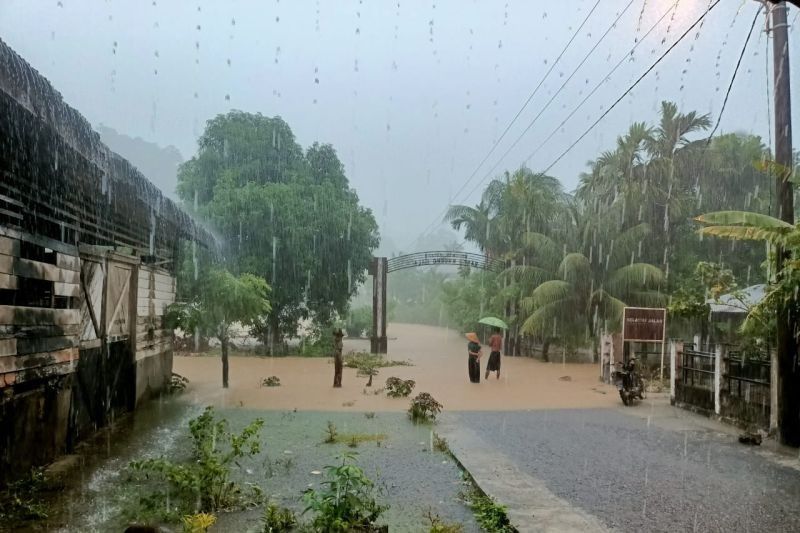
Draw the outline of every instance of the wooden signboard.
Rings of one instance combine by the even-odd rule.
[[[627,307],[623,309],[623,341],[663,343],[665,339],[666,319],[666,309],[660,308],[649,308]]]

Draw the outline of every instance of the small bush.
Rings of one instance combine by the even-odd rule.
[[[441,411],[443,406],[432,397],[429,393],[424,392],[419,394],[411,401],[411,405],[408,412],[413,422],[433,422]]]
[[[210,527],[216,523],[216,515],[205,513],[198,513],[191,515],[187,515],[182,518],[183,529],[184,533],[206,533]]]
[[[377,363],[372,359],[366,359],[362,361],[361,366],[358,367],[357,376],[362,377],[369,377],[367,384],[366,382],[366,387],[371,387],[372,385],[373,377],[377,375],[379,372],[378,368],[375,363]]]
[[[265,508],[262,517],[263,533],[284,533],[291,532],[297,525],[297,521],[294,513],[292,510],[269,503]]]
[[[368,336],[370,334],[372,323],[372,310],[370,306],[366,306],[349,311],[345,325],[348,337],[360,337],[366,332]]]
[[[386,380],[385,388],[388,396],[395,398],[408,397],[415,387],[415,380],[405,380],[395,377],[391,377]]]
[[[429,524],[429,533],[463,533],[463,526],[460,524],[452,524],[444,521],[435,513],[429,509],[426,514],[425,517]]]
[[[320,490],[308,489],[303,498],[306,504],[305,513],[311,511],[315,514],[312,523],[314,530],[329,533],[342,533],[352,531],[374,531],[378,529],[375,524],[387,507],[379,504],[376,499],[374,484],[355,463],[355,454],[343,454],[341,464],[325,468],[327,476]]]
[[[516,533],[516,529],[511,524],[507,514],[505,506],[500,505],[491,498],[481,492],[475,487],[467,498],[468,504],[472,510],[476,520],[483,530],[492,533]]]
[[[169,388],[170,393],[176,393],[183,392],[187,387],[189,383],[188,379],[178,374],[173,372],[171,378]]]
[[[379,355],[375,355],[364,352],[352,352],[344,356],[344,365],[345,367],[358,369],[365,366],[372,366],[376,368],[383,368],[395,366],[412,366],[410,362],[406,361],[390,360]]]
[[[0,493],[0,520],[4,526],[20,521],[35,520],[48,518],[47,507],[42,500],[41,493],[44,488],[46,480],[42,469],[32,469],[26,476],[8,484],[6,488]]]
[[[240,467],[241,460],[258,454],[260,450],[259,434],[264,422],[261,418],[254,420],[238,434],[231,432],[226,420],[216,418],[212,407],[207,407],[201,415],[188,422],[193,446],[191,461],[174,462],[165,458],[149,459],[129,462],[128,471],[131,480],[138,483],[141,490],[137,508],[126,512],[136,519],[154,519],[176,521],[184,515],[210,512],[262,503],[263,492],[258,486],[250,484],[245,488],[231,479],[233,466]]]
[[[444,437],[440,437],[438,434],[434,433],[433,436],[433,446],[435,450],[442,452],[449,453],[450,451],[447,441]]]
[[[262,381],[261,386],[264,387],[276,387],[281,386],[281,384],[280,379],[276,376],[269,376],[271,377],[264,378]]]
[[[325,436],[324,443],[336,443],[338,434],[337,429],[334,423],[330,421],[327,422],[326,432]]]

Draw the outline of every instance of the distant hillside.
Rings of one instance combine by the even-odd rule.
[[[174,146],[163,147],[139,138],[133,138],[106,126],[100,125],[96,128],[103,142],[120,155],[128,160],[135,166],[170,199],[177,201],[177,196],[175,192],[177,181],[177,168],[183,161],[181,154]]]

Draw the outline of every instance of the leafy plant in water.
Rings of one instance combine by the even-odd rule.
[[[297,520],[293,511],[287,508],[282,507],[270,502],[265,508],[262,517],[263,533],[283,533],[292,531],[297,525]]]
[[[204,513],[198,513],[191,515],[187,515],[182,518],[183,529],[184,533],[206,533],[210,527],[216,523],[216,517],[214,514]]]
[[[461,524],[453,523],[448,523],[441,519],[439,515],[435,513],[432,509],[428,509],[426,513],[425,517],[429,524],[429,533],[463,533],[463,527]]]
[[[344,366],[357,369],[367,364],[380,368],[396,366],[413,366],[410,362],[407,361],[391,360],[378,355],[375,355],[364,352],[353,352],[344,356]]]
[[[42,469],[32,469],[26,476],[9,484],[0,494],[0,520],[5,525],[19,521],[45,519],[48,515],[46,506],[41,499],[41,493],[45,484],[45,477]]]
[[[391,377],[386,380],[385,388],[387,395],[394,398],[405,397],[409,396],[416,384],[414,380],[405,380],[395,377]]]
[[[427,392],[419,393],[411,402],[409,410],[409,415],[414,422],[433,422],[441,411],[443,406],[438,402]]]
[[[308,489],[303,496],[306,506],[304,514],[310,511],[314,513],[312,524],[316,530],[328,532],[371,531],[376,529],[375,522],[388,507],[381,505],[376,501],[374,484],[355,463],[355,454],[342,454],[341,464],[326,467],[326,479],[319,490]]]
[[[435,450],[447,453],[451,452],[450,451],[449,446],[446,439],[442,437],[435,433],[433,435],[433,446]]]
[[[169,388],[170,393],[174,393],[183,392],[187,387],[189,383],[189,380],[183,376],[173,372],[171,378]]]
[[[325,441],[323,442],[328,443],[335,443],[337,439],[338,432],[336,427],[334,423],[330,421],[327,422]]]
[[[379,372],[376,359],[370,358],[366,358],[361,361],[358,367],[357,376],[362,377],[369,377],[367,384],[366,382],[366,387],[371,387],[372,385],[373,377],[377,375]]]
[[[230,479],[233,466],[239,466],[242,459],[256,455],[260,452],[259,434],[264,422],[261,418],[254,420],[238,434],[230,431],[226,420],[216,418],[212,407],[207,407],[201,415],[189,421],[189,426],[193,448],[191,460],[179,463],[163,458],[132,461],[128,467],[132,479],[148,485],[143,487],[148,495],[141,497],[139,514],[143,513],[167,520],[174,520],[185,514],[204,512],[208,513],[228,508],[260,503],[263,498],[263,492],[257,485],[249,484],[243,487]],[[171,502],[172,509],[167,508],[166,502]]]
[[[268,377],[263,379],[261,385],[263,387],[274,387],[281,386],[281,383],[279,377],[275,376],[270,376]]]

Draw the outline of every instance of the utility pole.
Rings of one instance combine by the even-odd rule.
[[[790,77],[787,13],[788,7],[786,2],[769,3],[771,18],[771,29],[773,41],[775,130],[775,161],[777,165],[776,188],[776,204],[777,218],[794,225],[793,187],[789,179],[793,165],[791,118]],[[798,317],[795,303],[780,301],[777,311],[777,332],[778,386],[778,429],[781,443],[800,447],[800,368],[798,364],[796,333]],[[788,251],[779,246],[775,251],[776,275],[780,276],[785,262],[790,256]]]

